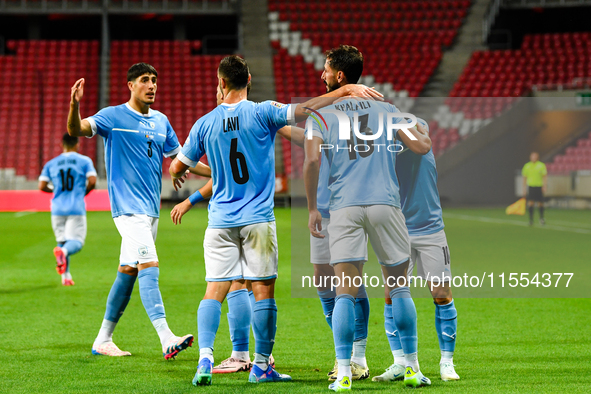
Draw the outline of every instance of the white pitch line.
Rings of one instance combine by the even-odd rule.
[[[16,212],[14,213],[14,217],[18,218],[21,217],[36,213],[36,211],[33,211],[30,210],[26,211],[22,211]]]
[[[474,221],[490,223],[501,224],[507,224],[525,227],[528,227],[528,223],[523,221],[500,219],[479,216],[475,216],[458,214],[448,213],[444,213],[444,218],[458,219]],[[535,228],[550,230],[562,231],[578,233],[583,234],[591,234],[591,230],[579,228],[566,227],[546,224],[548,225],[540,227]]]

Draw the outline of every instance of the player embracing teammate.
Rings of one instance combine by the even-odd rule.
[[[319,163],[325,149],[329,147],[326,158],[329,164],[330,220],[328,227],[331,261],[336,277],[353,279],[361,276],[362,266],[367,259],[365,242],[369,239],[381,265],[386,287],[393,304],[392,308],[395,322],[400,334],[405,360],[405,385],[415,387],[431,384],[420,371],[417,356],[417,338],[416,311],[406,280],[410,257],[410,242],[401,208],[398,182],[395,170],[396,152],[386,148],[396,141],[388,140],[387,125],[403,125],[407,121],[395,115],[400,111],[388,103],[364,99],[352,98],[324,108],[322,112],[327,124],[326,128],[313,123],[313,139],[307,142],[304,175],[309,212],[309,230],[314,237],[322,237],[322,214],[317,210],[316,197],[318,186]],[[333,391],[350,390],[352,375],[350,364],[355,327],[355,299],[359,290],[354,280],[347,281],[343,280],[337,289],[332,318],[332,325],[338,364],[337,380],[328,387]],[[354,47],[343,45],[331,51],[325,64],[335,74],[328,83],[344,84],[356,82],[355,76],[347,75],[341,70],[334,70],[331,66],[333,58],[345,57],[352,61],[358,61],[362,70],[363,58],[360,52]],[[401,128],[396,135],[416,154],[425,154],[430,150],[431,142],[428,136],[414,128]],[[349,130],[348,139],[342,136],[343,121]],[[364,134],[370,141],[365,144],[362,139],[356,138],[356,134]]]

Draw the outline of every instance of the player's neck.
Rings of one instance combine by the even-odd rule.
[[[228,104],[234,104],[246,99],[247,99],[247,93],[246,89],[243,89],[238,91],[234,90],[229,91],[224,98],[223,102],[221,103]]]
[[[149,113],[150,106],[138,100],[134,100],[133,96],[129,101],[128,103],[132,109],[133,109],[145,115]]]
[[[68,153],[77,152],[77,150],[75,149],[65,149],[64,147],[63,152],[64,153]]]

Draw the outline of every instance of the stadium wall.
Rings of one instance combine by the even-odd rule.
[[[497,118],[480,131],[448,151],[438,159],[439,181],[438,185],[442,202],[449,205],[505,205],[515,200],[515,174],[528,161],[529,153],[533,151],[539,152],[542,161],[590,129],[591,123],[591,109],[578,107],[574,100],[565,101],[559,98],[524,98],[505,114]]]

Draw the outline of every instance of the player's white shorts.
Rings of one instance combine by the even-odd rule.
[[[417,268],[417,276],[429,281],[433,281],[435,284],[443,282],[448,282],[451,280],[450,257],[446,236],[443,229],[433,234],[418,236],[410,236],[411,252],[411,261],[408,271],[410,276],[415,265]]]
[[[231,228],[207,228],[204,239],[204,256],[206,271],[206,281],[226,281],[239,279],[254,280],[263,280],[276,278],[278,270],[278,252],[276,230],[276,223],[272,221]]]
[[[389,205],[371,205],[369,206],[353,206],[331,211],[331,220],[329,225],[331,264],[355,261],[367,262],[367,240],[368,236],[380,264],[390,266],[399,264],[408,260],[410,256],[410,243],[404,217],[400,209]]]
[[[133,214],[131,215],[122,215],[114,218],[115,224],[122,238],[120,257],[120,265],[128,265],[135,267],[139,264],[151,262],[157,262],[158,258],[155,245],[156,235],[157,237],[158,218],[150,217],[144,214]]]
[[[330,264],[330,256],[329,241],[328,226],[330,222],[330,218],[324,218],[323,216],[321,223],[323,229],[319,232],[326,237],[324,238],[317,238],[311,235],[310,236],[310,262],[313,264]]]
[[[319,232],[325,236],[325,238],[317,238],[311,235],[310,236],[310,260],[312,264],[330,264],[331,262],[330,245],[329,241],[330,237],[328,233],[328,226],[330,223],[330,218],[322,218],[322,230]],[[365,261],[367,261],[367,235],[365,241]]]
[[[76,240],[84,244],[87,233],[87,224],[86,215],[75,215],[65,216],[51,215],[52,226],[57,243],[62,243],[68,240]]]

